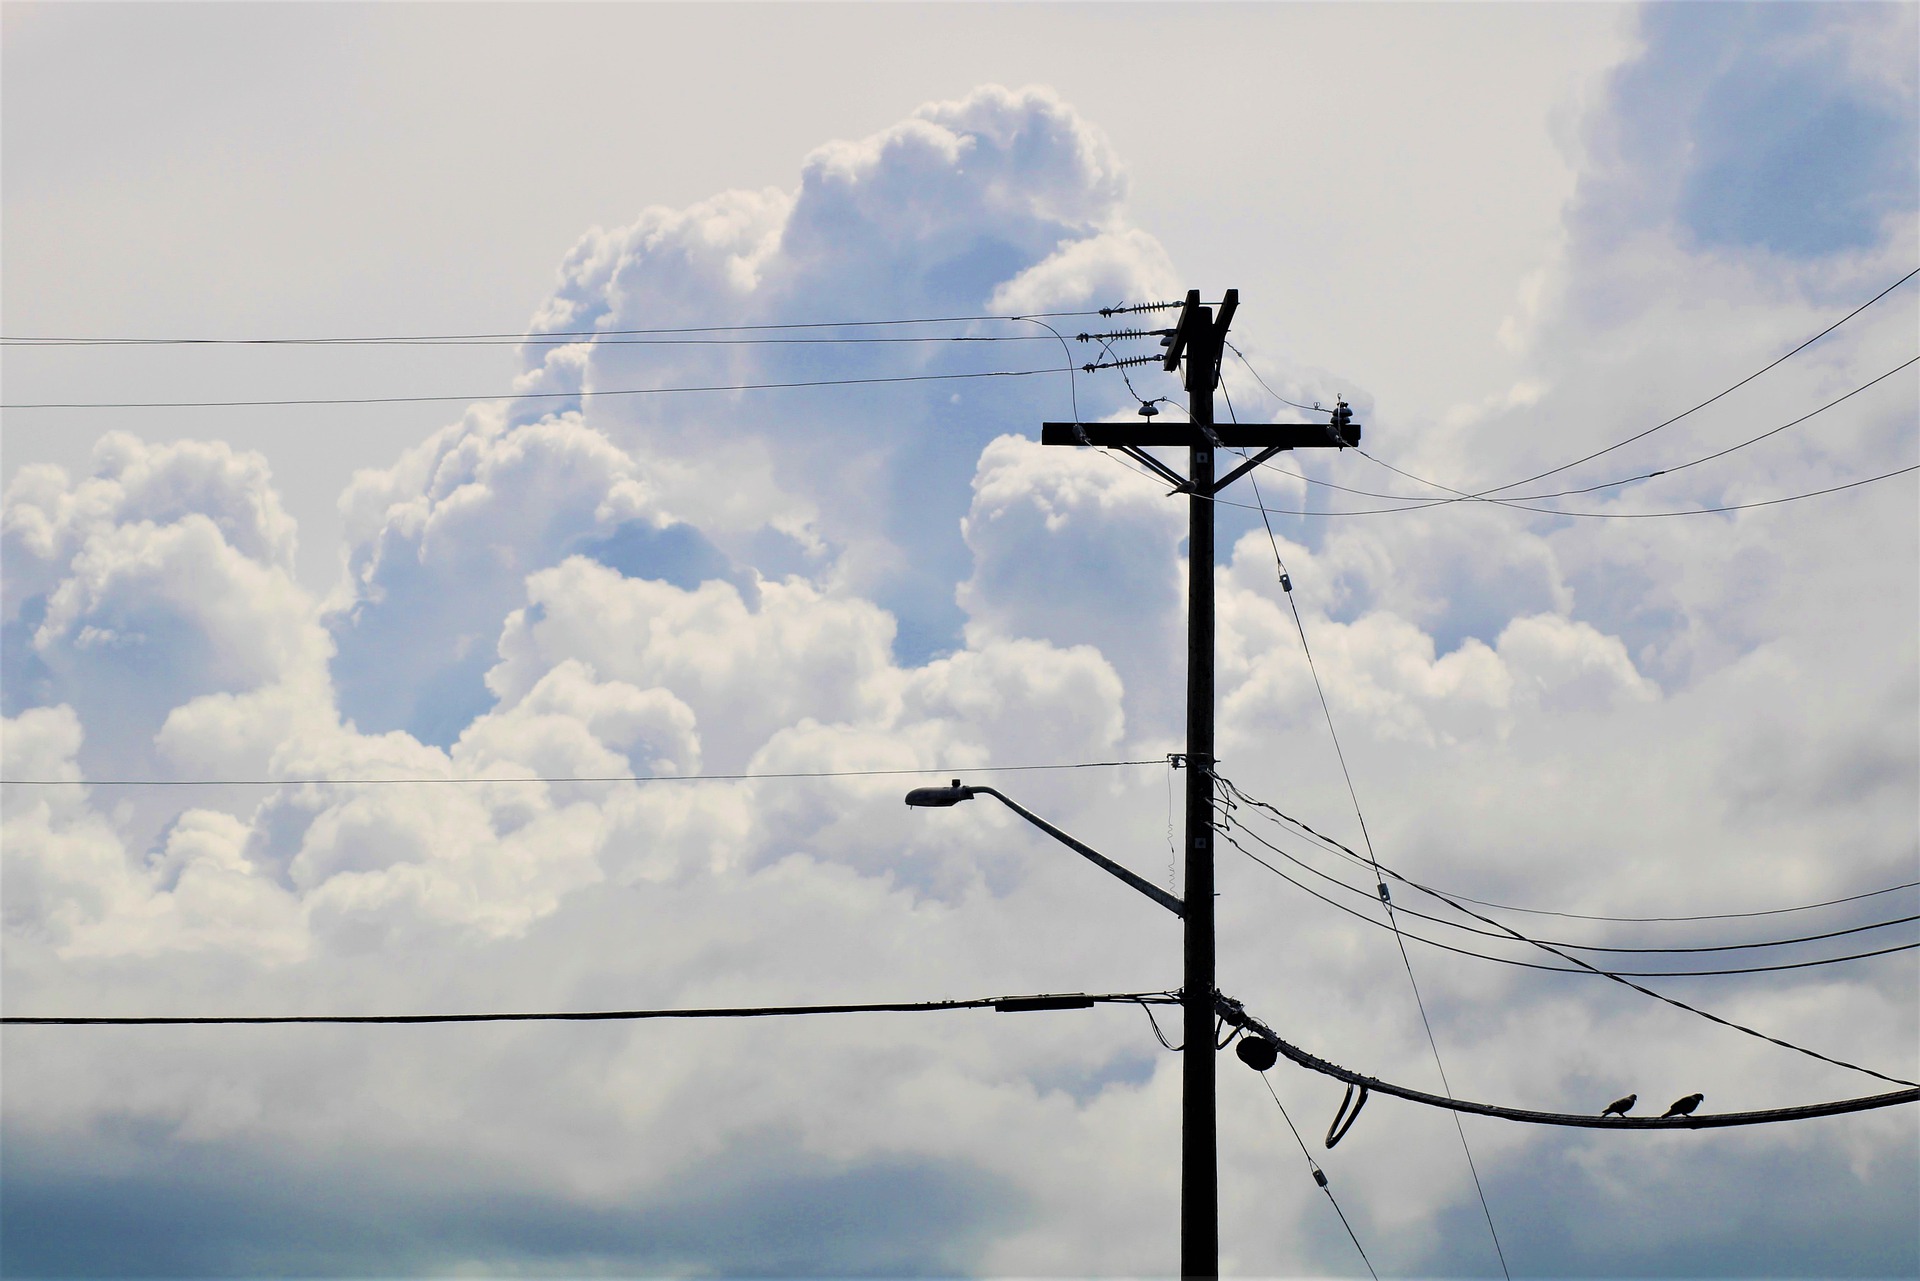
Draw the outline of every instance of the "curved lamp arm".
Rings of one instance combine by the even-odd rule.
[[[906,804],[915,807],[946,807],[982,794],[992,796],[1035,826],[1176,915],[1184,917],[1184,905],[1182,900],[1154,885],[1046,821],[991,787],[964,786],[955,779],[951,787],[916,788],[906,795]]]

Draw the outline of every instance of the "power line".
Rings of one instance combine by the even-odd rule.
[[[272,338],[19,336],[0,337],[0,345],[70,345],[77,346],[128,345],[178,346],[183,345],[235,346],[423,344],[484,341],[595,340],[610,337],[734,333],[951,324],[1107,315],[1107,310],[1080,310],[1069,311],[836,321],[775,322],[720,325],[572,330],[395,335]]]
[[[1642,917],[1593,915],[1522,907],[1486,901],[1449,891],[1455,897],[1480,906],[1537,915],[1546,915],[1581,920],[1628,923],[1687,922],[1749,918],[1794,913],[1857,901],[1920,886],[1920,882],[1911,881],[1879,889],[1814,903],[1782,908],[1740,912],[1695,915]]]
[[[393,396],[295,398],[246,400],[109,402],[25,402],[0,404],[6,410],[93,409],[145,409],[332,406],[493,401],[563,400],[696,393],[727,392],[1022,377],[1065,372],[1060,368],[800,380],[773,382],[547,392]]]
[[[1765,374],[1822,339],[1871,307],[1920,272],[1918,267],[1910,270],[1869,299],[1765,366],[1691,407],[1658,424],[1572,461],[1522,479],[1481,492],[1485,494],[1497,493],[1559,473],[1647,437],[1714,403]]]
[[[1308,1149],[1266,1074],[1262,1072],[1260,1077],[1277,1106],[1284,1121],[1298,1144],[1307,1163],[1312,1178],[1325,1194],[1372,1277],[1378,1281],[1378,1275],[1353,1229],[1334,1197],[1327,1177]]]
[[[1178,994],[1166,992],[1087,995],[1081,993],[939,1001],[676,1009],[639,1009],[592,1011],[386,1015],[213,1016],[116,1016],[94,1017],[48,1016],[0,1016],[0,1024],[50,1026],[157,1026],[328,1024],[427,1024],[525,1022],[583,1022],[778,1017],[858,1013],[926,1012],[989,1008],[1013,1012],[1054,1009],[1087,1008],[1097,1004],[1174,1004]]]
[[[1913,464],[1884,473],[1816,490],[1752,502],[1711,507],[1642,512],[1573,511],[1561,509],[1537,507],[1513,500],[1484,500],[1492,504],[1545,515],[1586,519],[1642,519],[1693,516],[1741,511],[1790,503],[1856,488],[1920,470],[1920,464]],[[1460,499],[1435,500],[1416,506],[1339,511],[1263,508],[1214,497],[1213,502],[1246,510],[1264,510],[1272,514],[1312,517],[1341,517],[1395,514],[1458,504]]]
[[[1279,581],[1288,602],[1325,718],[1326,723],[1368,853],[1372,858],[1372,847],[1361,806],[1337,734],[1292,590],[1292,585],[1269,522],[1266,527],[1275,558]],[[1429,1018],[1389,900],[1383,894],[1381,900],[1398,944],[1408,978],[1444,1090],[1451,1097],[1451,1087]],[[1503,1274],[1511,1281],[1511,1276],[1491,1213],[1463,1127],[1455,1115],[1455,1125]],[[1237,424],[1230,396],[1225,396],[1230,415]],[[1217,782],[1220,778],[1210,767],[1208,772]],[[1256,483],[1256,503],[1260,501]]]
[[[1920,1086],[1877,1095],[1815,1104],[1743,1112],[1665,1117],[1598,1116],[1547,1112],[1478,1103],[1432,1094],[1402,1086],[1338,1066],[1286,1041],[1260,1020],[1235,1007],[1234,1016],[1273,1044],[1277,1051],[1300,1066],[1355,1086],[1438,1108],[1534,1124],[1603,1129],[1633,1129],[1640,1130],[1721,1128],[1773,1123],[1858,1112],[1920,1101]]]
[[[1448,952],[1513,967],[1555,973],[1596,976],[1623,979],[1629,977],[1721,977],[1812,968],[1920,949],[1920,943],[1906,943],[1860,953],[1814,960],[1733,968],[1666,971],[1603,970],[1591,967],[1573,968],[1504,957],[1454,945],[1401,929],[1397,934]],[[1236,850],[1305,893],[1376,928],[1390,928],[1387,924],[1353,909],[1312,889],[1239,843],[1228,826],[1220,825],[1215,828]],[[1397,911],[1464,930],[1468,928],[1400,906]],[[1246,827],[1240,826],[1238,831],[1290,858]],[[1469,931],[1496,937],[1484,931]],[[1542,948],[1548,945],[1529,940]]]
[[[1545,951],[1594,974],[1610,979],[1644,995],[1712,1022],[1814,1059],[1900,1085],[1920,1084],[1829,1056],[1738,1023],[1645,987],[1617,972],[1601,969],[1578,957],[1529,937],[1498,921],[1464,907],[1446,895],[1374,860],[1371,865],[1398,881],[1447,904],[1463,914],[1499,929],[1516,940]],[[1280,811],[1264,802],[1248,796],[1234,784],[1215,773],[1214,778],[1226,785],[1238,799],[1278,815]]]
[[[25,786],[167,787],[538,783],[551,784],[704,782],[950,774],[956,767],[932,766],[915,768],[682,775],[508,776],[332,778],[328,777],[187,779],[49,779],[29,778],[0,780],[0,785]],[[1030,772],[1154,765],[1165,765],[1166,757],[1148,759],[1096,761],[1065,763],[959,767],[973,773]]]
[[[1920,887],[1920,881],[1909,881],[1890,886],[1832,899],[1782,908],[1741,912],[1662,916],[1611,916],[1522,907],[1474,898],[1453,890],[1445,891],[1452,898],[1500,910],[1609,923],[1664,923],[1740,919],[1793,913],[1846,903]],[[1361,866],[1368,866],[1367,861],[1335,839],[1323,835],[1301,820],[1264,801],[1254,801],[1229,782],[1235,792],[1258,808],[1272,814],[1323,848]]]
[[[1920,915],[1909,915],[1821,933],[1764,941],[1703,945],[1630,946],[1589,944],[1549,939],[1540,941],[1579,951],[1636,954],[1697,954],[1781,947],[1851,935],[1919,921]],[[1350,884],[1309,864],[1247,829],[1247,835],[1304,870],[1329,882],[1350,893],[1372,901],[1376,896],[1364,888]],[[1479,936],[1506,939],[1506,935],[1419,911],[1402,905],[1398,910],[1408,915]],[[1844,957],[1831,960],[1852,960],[1860,957]]]
[[[694,337],[621,338],[604,336],[530,335],[510,338],[485,337],[432,339],[304,340],[183,340],[177,344],[158,340],[101,340],[82,342],[25,339],[0,340],[0,347],[19,349],[76,346],[87,347],[181,345],[205,345],[226,342],[245,345],[446,348],[476,346],[534,347],[590,344],[594,346],[656,346],[855,345],[1027,342],[1044,340],[1040,335],[958,335],[716,338]]]
[[[1409,496],[1352,488],[1317,479],[1266,461],[1262,466],[1310,485],[1362,496],[1410,504],[1408,511],[1463,502],[1482,502],[1494,505],[1511,506],[1621,487],[1675,473],[1726,456],[1805,422],[1920,362],[1920,356],[1916,356],[1799,417],[1723,449],[1664,468],[1583,487],[1497,499],[1456,491],[1454,497],[1437,499],[1425,496]],[[1432,485],[1360,449],[1355,449],[1368,460],[1408,478]]]

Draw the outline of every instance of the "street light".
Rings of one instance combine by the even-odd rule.
[[[909,807],[924,808],[949,807],[978,795],[992,796],[1032,824],[1176,915],[1184,917],[1185,908],[1182,900],[1133,873],[1046,821],[991,787],[966,786],[956,778],[949,787],[927,787],[912,789],[904,799]]]

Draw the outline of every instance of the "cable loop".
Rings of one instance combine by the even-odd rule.
[[[1344,1097],[1325,1137],[1325,1146],[1329,1151],[1342,1140],[1355,1122],[1371,1095],[1366,1085],[1358,1085],[1358,1101],[1354,1102],[1356,1085],[1349,1083]],[[1347,1110],[1352,1103],[1351,1111]]]

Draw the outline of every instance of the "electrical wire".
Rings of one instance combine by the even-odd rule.
[[[1303,649],[1325,716],[1325,720],[1370,859],[1373,851],[1363,812],[1350,774],[1293,594],[1291,583],[1269,522],[1267,528],[1283,593],[1289,603]],[[1381,900],[1396,940],[1443,1088],[1450,1098],[1453,1094],[1431,1024],[1390,901],[1383,894]],[[1456,1113],[1454,1121],[1503,1275],[1511,1281],[1511,1275],[1462,1123]],[[1227,395],[1230,418],[1237,424],[1237,413]],[[1255,496],[1264,514],[1265,508],[1259,497],[1256,481]],[[1218,783],[1220,776],[1209,767],[1209,775]]]
[[[778,1006],[511,1013],[360,1015],[128,1017],[0,1016],[0,1025],[129,1026],[335,1024],[428,1024],[518,1022],[583,1022],[776,1017],[856,1013],[930,1012],[1011,1006],[1016,1009],[1046,1009],[1029,1003],[1068,1000],[1093,1004],[1121,1003],[1148,1004],[1178,1004],[1178,994],[1163,992],[1087,995],[1081,993],[939,1001]]]
[[[1920,1101],[1920,1086],[1876,1095],[1809,1105],[1731,1113],[1660,1117],[1602,1116],[1545,1112],[1479,1103],[1439,1096],[1402,1086],[1338,1066],[1286,1041],[1260,1020],[1240,1010],[1235,1012],[1254,1032],[1271,1042],[1279,1053],[1300,1066],[1354,1086],[1438,1108],[1533,1124],[1603,1129],[1633,1129],[1642,1130],[1722,1128],[1774,1123],[1858,1112]]]
[[[1374,1281],[1378,1281],[1378,1275],[1353,1229],[1334,1197],[1325,1173],[1315,1160],[1291,1119],[1266,1073],[1261,1071],[1260,1077],[1277,1106],[1283,1119],[1299,1145],[1313,1179],[1326,1195]]]
[[[1445,894],[1410,878],[1390,867],[1373,860],[1371,865],[1401,883],[1448,904],[1457,911],[1498,929],[1516,940],[1542,950],[1593,974],[1608,978],[1646,996],[1728,1028],[1817,1060],[1902,1086],[1920,1084],[1829,1056],[1738,1023],[1645,987],[1617,972],[1605,970],[1569,953],[1531,938],[1494,919],[1468,909]],[[1277,809],[1246,794],[1234,784],[1214,772],[1213,777],[1228,787],[1234,795],[1251,805],[1279,814]],[[1391,902],[1383,900],[1391,913]]]
[[[188,779],[48,779],[34,778],[0,779],[0,786],[52,786],[151,787],[450,784],[542,783],[549,784],[699,782],[925,775],[955,773],[954,767],[912,768],[684,775],[653,775],[466,777],[413,776],[409,777],[340,778],[323,777]],[[1023,772],[1162,765],[1164,758],[992,766],[965,766],[964,771],[974,773]]]
[[[1616,488],[1675,473],[1715,460],[1764,440],[1805,422],[1920,362],[1920,356],[1915,356],[1799,417],[1723,449],[1660,469],[1586,486],[1542,493],[1525,494],[1498,499],[1456,491],[1454,497],[1437,499],[1431,497],[1401,495],[1354,488],[1316,479],[1269,462],[1261,466],[1310,485],[1352,494],[1414,505],[1399,510],[1417,510],[1463,502],[1479,502],[1503,506],[1520,506],[1525,503],[1590,493],[1605,489]],[[1420,479],[1356,447],[1356,451],[1370,461],[1411,479]]]
[[[1545,939],[1540,941],[1577,951],[1634,954],[1700,954],[1782,947],[1846,936],[1920,921],[1920,915],[1909,915],[1841,929],[1775,940],[1704,945],[1631,946],[1587,944],[1561,940]],[[1248,829],[1247,835],[1302,869],[1329,882],[1351,894],[1373,901],[1377,896],[1363,887],[1352,885],[1313,866]],[[1506,939],[1506,935],[1400,905],[1399,910],[1404,914],[1479,936]],[[1832,960],[1851,960],[1859,957],[1843,957]]]
[[[1908,474],[1920,469],[1920,464],[1912,464],[1895,470],[1820,489],[1752,502],[1711,507],[1642,512],[1573,511],[1538,507],[1510,500],[1485,500],[1493,504],[1545,515],[1584,519],[1644,519],[1693,516],[1741,511],[1780,505],[1839,492]],[[1311,517],[1340,517],[1386,515],[1452,505],[1461,500],[1435,500],[1420,506],[1335,511],[1304,509],[1262,508],[1215,497],[1210,500],[1226,506],[1250,510],[1265,510],[1271,514]]]
[[[1910,270],[1869,299],[1765,366],[1704,400],[1660,423],[1572,461],[1533,475],[1480,492],[1484,494],[1499,493],[1567,470],[1649,436],[1716,402],[1794,357],[1870,308],[1919,273],[1920,266]]]
[[[861,328],[967,323],[1106,315],[1103,309],[1011,314],[989,314],[873,320],[780,322],[722,325],[549,331],[539,334],[516,332],[274,338],[0,336],[0,345],[94,346],[109,345],[209,345],[216,346],[367,345],[461,343],[489,340],[595,340],[612,337]]]
[[[1042,335],[962,335],[697,338],[622,338],[601,336],[529,335],[511,338],[489,337],[432,339],[378,339],[355,342],[326,340],[243,340],[255,345],[364,347],[381,345],[420,348],[451,348],[477,346],[529,347],[592,346],[656,346],[855,345],[1024,342],[1041,341]],[[0,340],[0,346],[22,350],[44,347],[85,346],[154,346],[158,343],[117,340],[76,343],[60,341]]]
[[[21,402],[0,404],[2,410],[147,409],[324,406],[573,399],[770,390],[1024,377],[1063,372],[1056,368],[820,379],[757,383],[717,384],[640,388],[485,394],[296,398],[204,401],[85,402]]]
[[[1906,943],[1855,954],[1804,961],[1733,968],[1650,971],[1564,967],[1506,957],[1456,946],[1403,929],[1398,934],[1444,951],[1504,965],[1544,972],[1619,978],[1719,977],[1812,968],[1920,949],[1920,943]],[[1390,928],[1384,923],[1314,890],[1239,843],[1228,826],[1217,824],[1214,829],[1238,851],[1312,897],[1377,928]],[[1396,911],[1460,928],[1467,928],[1399,906]],[[1290,858],[1248,828],[1240,826],[1238,831]]]
[[[1553,910],[1521,907],[1477,899],[1451,891],[1452,896],[1481,906],[1536,915],[1545,915],[1580,920],[1633,923],[1672,922],[1687,922],[1749,918],[1794,913],[1847,903],[1918,887],[1920,882],[1910,881],[1879,889],[1814,903],[1782,908],[1740,912],[1693,915],[1643,917],[1592,915]]]
[[[1619,916],[1577,913],[1523,907],[1474,898],[1453,890],[1444,891],[1453,898],[1500,910],[1608,923],[1667,923],[1741,919],[1794,913],[1847,903],[1920,887],[1920,881],[1909,881],[1878,889],[1832,899],[1782,908],[1725,913],[1659,916]],[[1266,801],[1253,801],[1228,780],[1223,780],[1242,799],[1274,815],[1324,849],[1363,867],[1368,866],[1367,861],[1336,840],[1323,835],[1301,820],[1285,813]]]

